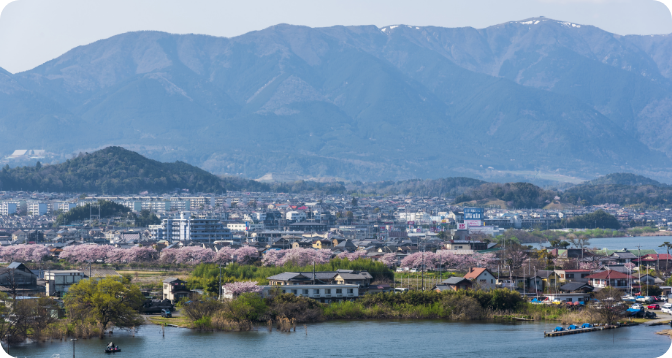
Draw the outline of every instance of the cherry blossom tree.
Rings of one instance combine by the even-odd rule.
[[[396,264],[397,260],[396,258],[396,254],[392,253],[389,253],[385,254],[378,260],[387,266],[388,267],[392,267]]]
[[[221,248],[217,251],[217,252],[214,259],[214,263],[220,264],[224,264],[233,261],[233,257],[235,253],[235,249],[234,249],[230,247],[226,246]]]
[[[262,265],[265,266],[277,266],[279,265],[279,261],[282,259],[285,254],[284,250],[278,250],[272,249],[270,250],[269,250],[263,255],[262,260]]]
[[[62,252],[60,253],[59,258],[75,263],[92,262],[107,259],[109,252],[115,249],[113,246],[107,245],[73,245],[64,247]]]
[[[178,249],[163,249],[159,261],[162,263],[167,263],[195,265],[202,263],[210,263],[214,261],[215,255],[213,250],[204,248],[199,246],[186,246]]]
[[[342,259],[346,259],[350,261],[354,261],[358,259],[359,258],[364,257],[368,254],[367,253],[366,251],[357,250],[359,251],[349,252],[343,252],[337,255],[337,257]]]
[[[249,246],[244,246],[235,250],[234,255],[236,257],[236,261],[241,264],[246,264],[251,262],[255,260],[259,255],[257,249]]]
[[[434,253],[430,252],[417,252],[412,254],[405,257],[401,262],[401,266],[407,268],[414,268],[423,267],[423,261],[425,269],[430,269],[434,268]]]
[[[291,263],[298,266],[305,266],[313,263],[320,264],[325,263],[329,261],[331,257],[331,252],[328,250],[321,250],[300,248],[291,249],[285,250],[284,255],[279,259],[278,264],[283,265],[286,263]]]
[[[235,298],[239,296],[240,294],[245,293],[251,292],[255,293],[259,293],[262,291],[262,287],[257,285],[257,281],[243,281],[239,282],[228,283],[222,286],[222,294],[231,294]]]
[[[0,258],[4,261],[11,261],[24,262],[28,261],[39,262],[49,255],[49,251],[44,245],[26,244],[19,244],[10,246],[0,247]]]

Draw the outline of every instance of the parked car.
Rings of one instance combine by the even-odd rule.
[[[643,309],[643,306],[641,304],[637,303],[633,304],[630,308],[635,310],[639,310]]]
[[[170,310],[166,309],[162,309],[161,314],[162,317],[168,318],[172,318],[172,314]]]
[[[654,310],[658,310],[662,308],[657,304],[652,304],[647,306],[647,309]]]
[[[661,307],[661,312],[665,313],[672,314],[672,303],[664,303]]]

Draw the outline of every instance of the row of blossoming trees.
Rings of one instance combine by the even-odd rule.
[[[144,263],[157,262],[161,264],[178,264],[197,265],[203,263],[210,263],[221,264],[232,262],[243,264],[248,264],[258,259],[259,255],[257,249],[247,246],[236,249],[224,247],[216,251],[198,246],[188,246],[180,248],[168,248],[158,252],[150,247],[135,247],[124,249],[108,245],[74,245],[65,247],[58,258],[74,263],[96,262],[117,263]],[[442,267],[446,269],[464,269],[475,266],[487,266],[493,262],[495,256],[491,254],[457,255],[448,250],[440,250],[435,253],[429,252],[420,252],[409,255],[402,260],[401,266],[411,268],[426,266],[427,270]],[[271,250],[264,254],[261,261],[264,266],[282,266],[288,263],[298,266],[327,263],[332,259],[332,252],[328,250],[320,250],[305,248],[296,248],[283,250]],[[44,260],[50,255],[49,250],[44,246],[23,244],[0,247],[0,259],[4,261],[39,262]],[[353,261],[367,256],[366,252],[361,251],[339,253],[336,258]],[[388,252],[378,259],[389,268],[396,264],[396,255]]]
[[[187,246],[180,248],[167,248],[159,252],[150,247],[117,248],[109,245],[74,245],[64,247],[58,258],[74,263],[98,262],[113,263],[144,263],[157,262],[161,264],[178,264],[197,265],[203,263],[209,263],[222,264],[230,262],[236,262],[242,264],[248,264],[258,259],[259,255],[257,249],[249,246],[245,246],[235,249],[228,247],[224,247],[216,251],[198,246]],[[281,266],[288,262],[300,266],[305,266],[313,263],[320,264],[329,262],[332,257],[331,251],[299,248],[283,250],[271,250],[263,256],[262,263],[266,266]],[[42,245],[23,244],[0,247],[0,260],[7,261],[34,262],[40,262],[46,259],[50,254],[48,248]],[[367,255],[362,250],[351,253],[345,252],[338,255],[338,258],[352,261]],[[386,254],[382,261],[390,267],[395,263],[394,254]]]
[[[160,253],[150,247],[117,248],[109,245],[74,245],[64,247],[58,258],[74,263],[96,262],[117,263],[146,263],[157,262],[163,264],[182,264],[195,265],[203,263],[218,263],[237,262],[243,264],[252,262],[258,258],[258,253],[255,248],[246,246],[236,249],[225,247],[216,252],[212,250],[197,246],[188,246],[176,249],[172,248],[162,250]],[[50,254],[48,248],[42,245],[21,244],[0,247],[0,261],[38,262],[44,261]]]
[[[495,261],[495,254],[489,254],[458,255],[449,250],[437,250],[436,253],[428,252],[419,252],[406,256],[401,262],[401,267],[408,268],[420,268],[424,266],[427,269],[435,269],[440,267],[444,269],[466,270],[470,267],[490,267]]]

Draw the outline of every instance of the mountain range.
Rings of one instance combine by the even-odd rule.
[[[122,146],[159,160],[182,160],[217,174],[235,174],[254,179],[270,172],[367,181],[456,176],[505,181],[568,177],[588,179],[612,172],[633,172],[666,182],[672,182],[672,144],[667,139],[672,132],[672,36],[618,36],[594,27],[536,17],[481,29],[406,26],[362,26],[315,28],[282,24],[233,38],[151,32],[126,33],[74,49],[30,71],[12,74],[0,69],[0,152],[32,147],[55,152],[91,151],[110,145]]]

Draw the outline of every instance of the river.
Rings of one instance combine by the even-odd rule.
[[[134,337],[129,332],[115,331],[113,338],[82,340],[76,342],[76,357],[105,357],[104,348],[111,339],[123,350],[115,356],[140,357],[373,357],[383,356],[406,357],[495,357],[499,358],[520,357],[660,357],[670,348],[670,337],[654,334],[666,326],[651,327],[640,326],[549,338],[544,338],[543,332],[552,330],[556,323],[528,322],[511,324],[450,322],[437,320],[409,320],[405,321],[336,321],[307,325],[307,334],[302,325],[297,327],[297,332],[283,333],[274,330],[271,334],[262,326],[258,331],[226,333],[201,333],[186,329],[167,328],[163,337],[159,326],[148,325],[141,327]],[[20,357],[66,358],[72,356],[72,342],[55,342],[25,344],[10,348],[10,355]]]
[[[591,238],[588,247],[593,248],[615,250],[619,250],[626,248],[631,251],[637,250],[637,245],[641,245],[641,250],[655,250],[659,253],[667,253],[666,249],[658,246],[665,242],[672,242],[672,237],[668,236],[647,236],[643,237],[628,237],[606,238]],[[549,247],[548,242],[541,244],[531,244],[534,248]]]

